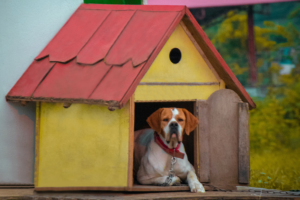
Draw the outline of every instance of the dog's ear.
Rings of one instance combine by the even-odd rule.
[[[159,135],[161,131],[161,124],[160,126],[161,120],[161,114],[163,110],[163,108],[161,108],[159,109],[150,115],[147,119],[148,120],[146,120],[150,127],[155,130]]]
[[[182,109],[186,117],[185,132],[188,136],[192,130],[193,131],[197,126],[198,124],[198,119],[192,114],[187,110],[183,108],[184,109]]]

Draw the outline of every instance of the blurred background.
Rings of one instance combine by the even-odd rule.
[[[300,190],[300,2],[283,2],[277,3],[221,7],[199,8],[190,9],[193,14],[226,62],[250,95],[258,107],[250,112],[250,151],[251,175],[250,186],[284,190]]]

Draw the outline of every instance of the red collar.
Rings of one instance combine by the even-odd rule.
[[[168,146],[164,144],[164,143],[156,132],[155,131],[154,136],[155,142],[167,153],[172,156],[183,159],[185,154],[179,151],[179,150],[181,143],[178,143],[177,147],[173,149],[168,148]]]

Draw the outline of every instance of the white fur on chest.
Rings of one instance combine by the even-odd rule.
[[[172,156],[168,154],[162,149],[161,150],[160,146],[153,140],[152,139],[147,149],[147,152],[142,159],[142,163],[140,164],[144,165],[145,169],[143,169],[140,173],[145,170],[146,173],[149,174],[161,176],[168,176],[171,165],[171,160]],[[185,154],[184,158],[183,159],[179,158],[176,158],[176,162],[174,166],[174,169],[175,175],[182,179],[186,179],[187,173],[193,169],[192,165],[189,163],[183,144],[181,144],[179,151]]]

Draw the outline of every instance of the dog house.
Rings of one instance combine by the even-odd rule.
[[[255,104],[221,57],[190,12],[185,6],[104,5],[82,4],[33,62],[6,96],[6,101],[18,101],[25,105],[29,101],[36,101],[35,191],[97,190],[120,191],[170,191],[189,190],[188,185],[167,187],[137,185],[134,180],[133,173],[134,130],[146,127],[146,118],[159,107],[184,107],[196,115],[200,122],[199,127],[184,140],[188,158],[193,165],[201,182],[208,185],[225,189],[232,189],[238,185],[247,185],[249,181],[248,109],[255,108]]]

